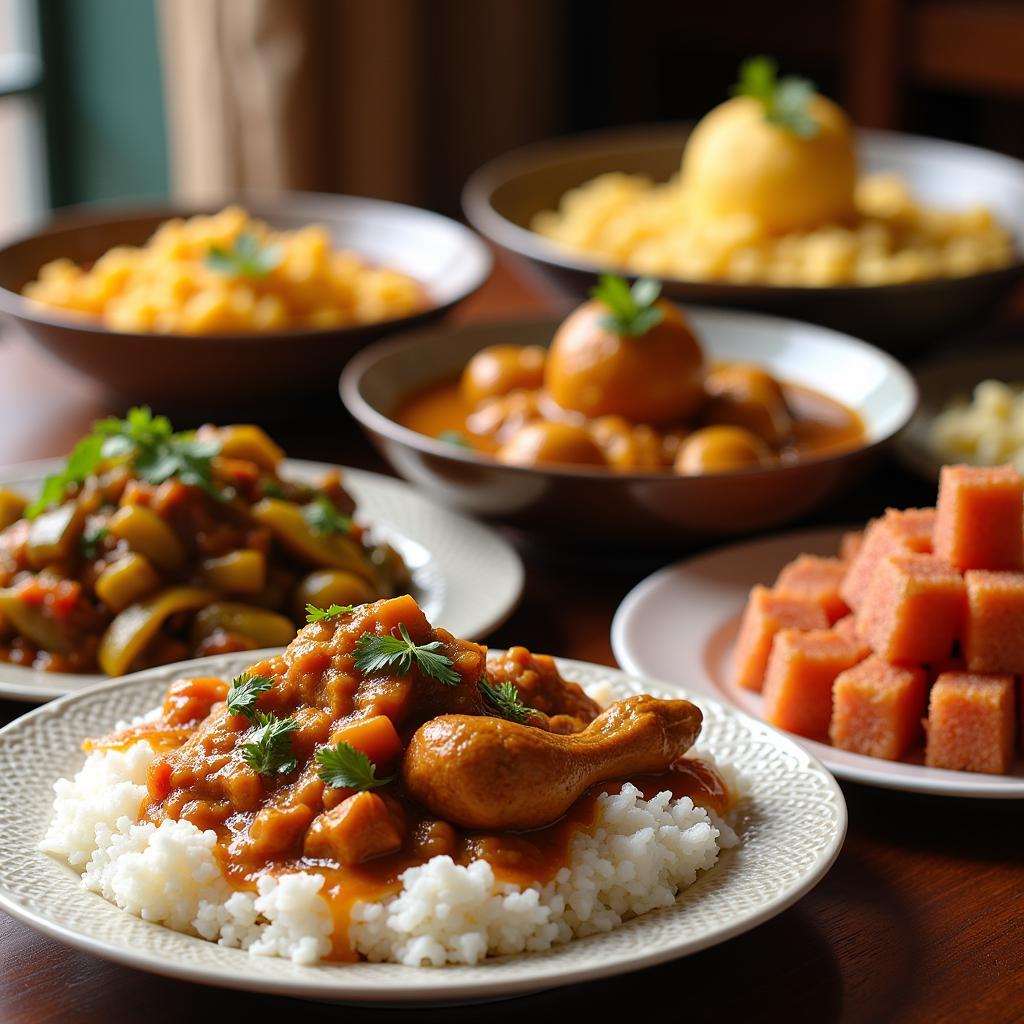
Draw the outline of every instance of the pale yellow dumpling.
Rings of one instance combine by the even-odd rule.
[[[817,131],[807,138],[767,119],[764,103],[750,96],[737,96],[716,107],[697,124],[686,146],[682,166],[682,184],[693,214],[717,218],[739,215],[754,217],[768,234],[810,230],[825,224],[851,223],[855,217],[854,190],[858,173],[852,129],[847,117],[836,104],[817,94],[808,99],[807,114],[817,125]]]

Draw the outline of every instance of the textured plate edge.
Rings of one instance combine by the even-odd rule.
[[[431,983],[403,989],[390,984],[360,984],[343,988],[336,984],[321,984],[270,977],[228,978],[218,969],[172,962],[127,948],[110,947],[87,935],[64,926],[24,906],[0,883],[0,907],[25,924],[75,948],[116,963],[163,976],[241,990],[263,992],[355,1004],[477,1001],[539,992],[604,977],[612,977],[684,957],[719,944],[755,928],[785,911],[813,889],[831,869],[843,846],[848,828],[848,812],[844,796],[835,779],[818,759],[786,735],[721,700],[692,693],[700,702],[715,705],[719,714],[738,719],[751,733],[769,736],[773,745],[793,757],[826,788],[836,813],[835,831],[801,881],[757,910],[722,929],[670,947],[619,959],[596,970],[593,964],[567,969],[558,974],[505,980],[466,981],[469,967],[423,969],[425,979],[443,970],[459,971],[454,983]],[[24,721],[59,714],[67,705],[96,696],[97,691],[114,690],[125,683],[147,683],[154,669],[100,685],[41,706],[0,729],[0,743],[23,726]],[[558,665],[570,676],[576,667],[617,675],[626,688],[632,683],[646,690],[679,693],[679,688],[641,676],[635,676],[609,666],[558,658]],[[225,656],[193,660],[197,664],[226,660]]]
[[[902,778],[886,774],[884,766],[891,762],[850,753],[865,765],[836,762],[831,755],[833,747],[790,733],[776,730],[823,765],[836,777],[845,781],[898,792],[965,799],[1024,800],[1024,777],[1017,788],[992,789],[987,783],[988,776],[979,773],[947,772],[955,778],[916,777]],[[673,682],[654,677],[633,657],[632,646],[625,638],[627,623],[635,608],[650,590],[656,589],[658,583],[682,567],[698,561],[709,560],[733,550],[756,547],[768,542],[774,542],[822,539],[832,536],[838,541],[845,530],[861,526],[842,525],[834,527],[818,527],[771,534],[755,540],[723,545],[691,557],[679,560],[657,570],[636,584],[621,601],[613,616],[610,638],[613,654],[620,668],[629,675],[654,681],[668,689],[678,692],[687,690]],[[748,713],[729,701],[700,668],[693,675],[700,682],[689,689],[703,699],[711,699],[741,714]],[[935,772],[946,770],[928,769]]]

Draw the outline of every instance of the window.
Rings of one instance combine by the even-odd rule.
[[[0,236],[21,230],[46,208],[47,198],[41,101],[39,93],[42,77],[35,6],[32,0],[0,0]]]

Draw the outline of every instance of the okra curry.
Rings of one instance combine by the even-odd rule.
[[[356,508],[337,471],[328,473],[316,488],[279,475],[284,453],[263,431],[252,425],[205,426],[193,433],[176,433],[166,418],[137,407],[124,418],[95,422],[92,433],[77,444],[62,471],[47,478],[41,494],[31,503],[15,492],[0,489],[0,660],[42,670],[118,674],[191,657],[288,644],[304,619],[305,606],[359,603],[408,591],[408,572],[398,553],[352,520]]]
[[[145,739],[160,753],[150,768],[140,821],[186,820],[217,835],[216,857],[233,888],[253,891],[261,875],[309,871],[325,876],[324,895],[335,919],[333,959],[354,959],[347,928],[350,908],[358,901],[379,901],[400,890],[402,871],[443,854],[460,863],[486,859],[500,880],[526,885],[547,882],[568,862],[572,834],[593,825],[597,796],[632,781],[647,797],[666,790],[723,814],[734,798],[713,766],[685,756],[701,730],[701,712],[689,702],[633,695],[602,710],[578,685],[563,678],[553,660],[518,647],[495,655],[430,624],[410,596],[356,606],[309,608],[308,623],[280,656],[257,663],[230,682],[208,678],[181,679],[170,686],[160,717],[86,744],[87,750],[122,749]]]
[[[857,448],[865,443],[864,425],[855,411],[813,389],[779,380],[755,364],[708,365],[700,343],[679,308],[660,298],[658,284],[644,279],[630,288],[623,279],[608,276],[594,290],[592,299],[573,312],[558,329],[549,347],[498,345],[483,349],[470,359],[459,379],[440,382],[412,396],[397,409],[396,421],[416,431],[518,465],[568,465],[624,472],[672,471],[684,475],[719,473],[770,466]]]

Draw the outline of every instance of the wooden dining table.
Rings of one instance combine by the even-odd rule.
[[[60,944],[0,912],[0,1024],[220,1021],[299,1020],[466,1022],[487,1018],[494,1024],[531,1019],[698,1021],[879,1022],[1021,1022],[1024,1018],[1024,809],[1019,802],[922,796],[843,782],[849,813],[849,832],[836,864],[813,891],[777,917],[719,946],[653,968],[493,1004],[487,1007],[345,1008],[206,987],[125,967]],[[535,650],[614,666],[609,637],[613,612],[629,590],[651,570],[712,544],[639,551],[623,536],[621,545],[574,548],[510,532],[527,565],[526,589],[517,612],[487,640],[495,647],[521,643]],[[9,330],[0,335],[0,465],[64,454],[96,417],[125,411],[122,404]],[[277,414],[265,424],[290,455],[385,472],[389,470],[338,403]],[[491,281],[449,317],[461,323],[563,311],[571,300],[501,255]],[[858,489],[820,511],[803,525],[858,521],[885,508],[935,502],[934,485],[913,478],[893,461],[884,461]],[[6,724],[30,709],[26,704],[0,701],[0,723]],[[1001,339],[1021,336],[1016,321],[1003,321],[997,332]]]

